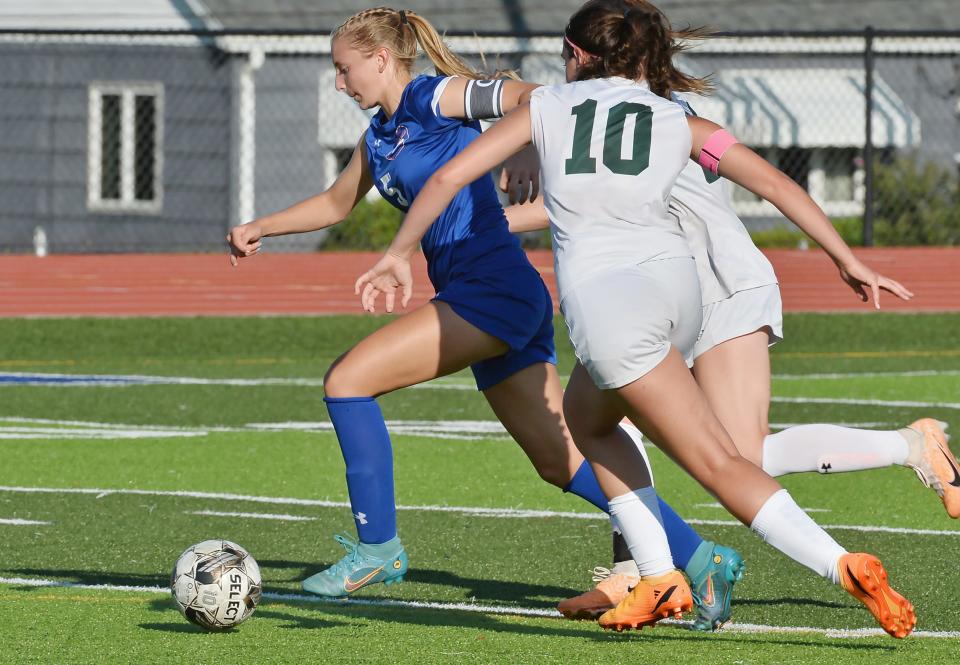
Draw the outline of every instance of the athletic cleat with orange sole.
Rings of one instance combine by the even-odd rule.
[[[909,635],[916,623],[916,618],[912,604],[889,586],[887,573],[881,562],[873,555],[862,553],[849,553],[842,556],[838,563],[841,585],[846,591],[862,602],[874,616],[882,628],[893,637],[902,639]]]
[[[598,583],[594,588],[578,596],[561,601],[556,609],[565,617],[574,620],[595,619],[605,612],[612,609],[626,597],[630,591],[639,581],[638,577],[613,572],[606,568],[598,566],[593,569],[593,581]]]
[[[922,483],[936,491],[951,518],[960,518],[960,465],[948,446],[948,437],[944,431],[946,424],[930,418],[924,418],[913,423],[908,427],[924,435],[924,449],[922,461],[915,465],[911,464]]]
[[[690,588],[682,574],[677,569],[660,576],[641,578],[626,597],[617,606],[603,614],[598,621],[602,628],[620,631],[627,629],[639,629],[645,626],[651,626],[660,620],[672,616],[677,619],[681,618],[683,613],[692,609],[693,600]]]

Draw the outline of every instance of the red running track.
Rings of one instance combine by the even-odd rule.
[[[35,316],[244,315],[360,313],[359,300],[353,293],[353,281],[377,260],[379,254],[328,252],[304,254],[260,254],[231,269],[226,254],[184,254],[58,255],[41,258],[16,255],[0,256],[0,317]],[[881,300],[884,311],[937,311],[960,310],[960,248],[858,249],[857,254],[877,270],[902,282],[917,295],[906,304],[885,293]],[[822,251],[773,250],[766,252],[779,276],[786,311],[864,311],[868,310],[838,278],[836,269]],[[415,293],[411,308],[432,296],[422,258],[415,265]],[[528,254],[556,296],[550,252],[535,251]]]

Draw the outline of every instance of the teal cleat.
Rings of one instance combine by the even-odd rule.
[[[345,535],[335,535],[334,537],[348,552],[342,559],[327,569],[308,578],[302,582],[303,590],[320,596],[336,598],[345,597],[364,587],[381,582],[388,585],[402,582],[408,567],[408,558],[398,536],[385,543],[373,545],[357,542]]]
[[[688,575],[697,615],[691,626],[691,630],[704,631],[715,631],[731,619],[731,599],[733,587],[743,576],[745,564],[740,554],[731,548],[704,541],[698,548],[685,569]]]

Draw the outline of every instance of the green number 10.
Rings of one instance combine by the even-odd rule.
[[[653,112],[649,106],[631,102],[620,102],[611,108],[608,114],[603,144],[603,164],[614,173],[626,175],[637,175],[645,170],[649,165],[651,142]],[[593,99],[588,99],[571,109],[571,114],[576,117],[571,157],[565,161],[565,174],[596,174],[596,160],[589,155],[591,139],[595,120],[597,101]],[[636,115],[631,158],[625,159],[621,156],[625,121],[628,115]]]

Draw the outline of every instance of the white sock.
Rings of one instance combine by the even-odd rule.
[[[750,526],[763,540],[791,558],[831,581],[835,584],[839,583],[838,559],[848,552],[835,541],[798,506],[786,490],[782,489],[773,494],[763,505]]]
[[[822,473],[852,471],[886,467],[896,464],[901,465],[905,463],[909,452],[909,446],[904,436],[896,431],[880,431],[855,429],[826,424],[797,425],[764,438],[762,453],[762,469],[774,478],[788,473],[818,471]]]
[[[637,566],[641,577],[662,575],[675,568],[660,514],[656,494],[652,487],[645,487],[609,500],[610,517],[615,519]]]

